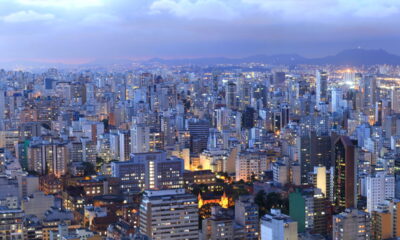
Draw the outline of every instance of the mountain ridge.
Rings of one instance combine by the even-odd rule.
[[[155,58],[140,61],[121,58],[119,59],[99,59],[86,63],[81,64],[49,63],[24,61],[0,62],[0,68],[19,68],[24,66],[27,68],[38,68],[42,69],[51,67],[64,68],[81,68],[104,67],[115,65],[124,66],[130,66],[135,63],[150,64],[154,64],[156,63],[168,65],[209,65],[226,64],[259,63],[279,65],[297,65],[302,64],[325,65],[351,65],[355,66],[366,65],[380,65],[384,64],[393,65],[400,65],[400,56],[390,53],[383,49],[366,49],[357,48],[353,49],[346,49],[339,52],[337,54],[318,58],[310,58],[304,57],[298,54],[277,54],[273,55],[261,54],[238,58],[218,57],[190,58],[171,59]]]

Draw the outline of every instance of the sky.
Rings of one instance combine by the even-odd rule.
[[[222,57],[241,57],[262,54],[278,54],[295,53],[308,57],[319,57],[334,54],[341,50],[360,47],[371,49],[382,48],[394,54],[400,54],[400,32],[397,27],[400,22],[400,0],[0,0],[0,62],[19,61],[30,61],[76,63],[82,63],[98,60],[125,59],[173,58]]]

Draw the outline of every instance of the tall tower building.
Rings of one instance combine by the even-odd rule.
[[[328,209],[330,204],[325,196],[321,192],[319,189],[296,189],[295,192],[290,193],[289,198],[289,203],[290,217],[298,223],[298,231],[301,232],[309,231],[323,235],[327,235],[328,231],[328,223],[331,218]]]
[[[316,188],[320,189],[322,193],[326,198],[332,202],[333,200],[332,194],[333,195],[332,179],[333,173],[332,175],[333,169],[333,168],[328,169],[324,166],[316,166],[315,168],[314,166],[314,171],[308,174],[309,176],[309,181],[308,183],[313,185]]]
[[[121,130],[118,132],[119,138],[119,153],[118,155],[120,159],[118,160],[122,161],[126,161],[129,160],[131,151],[131,144],[130,131],[125,131]]]
[[[370,76],[364,76],[362,79],[360,88],[362,101],[361,102],[364,112],[370,115],[372,115],[374,112],[375,103],[379,94],[377,92],[377,80],[375,76],[374,76],[368,75]]]
[[[378,172],[374,174],[369,176],[368,176],[366,180],[367,198],[367,209],[370,213],[373,211],[377,210],[378,205],[384,202],[385,199],[390,199],[394,198],[395,194],[395,177],[391,175],[388,175],[384,172]]]
[[[339,214],[333,216],[333,234],[332,238],[336,240],[367,240],[371,239],[371,218],[369,214],[365,212],[355,209],[346,209],[345,211]]]
[[[203,150],[207,148],[207,143],[208,141],[210,124],[207,120],[195,119],[190,119],[188,122],[187,127],[188,125],[188,130],[190,133],[190,140],[191,152],[195,154],[200,154]]]
[[[341,111],[344,106],[343,95],[343,90],[339,88],[336,88],[332,90],[331,94],[332,98],[331,101],[331,109],[332,113],[339,112]]]
[[[198,216],[197,199],[194,195],[185,193],[185,189],[176,189],[174,190],[148,190],[144,192],[142,201],[140,207],[140,219],[139,223],[140,233],[145,235],[154,240],[164,240],[168,239],[179,240],[199,240],[198,229]]]
[[[241,226],[244,230],[244,238],[250,240],[259,240],[259,224],[258,205],[255,204],[251,196],[240,196],[238,200],[235,203],[235,222]]]
[[[400,88],[394,88],[396,89],[392,89],[391,92],[390,98],[392,105],[392,110],[396,113],[400,113]]]
[[[227,86],[226,94],[225,99],[226,97],[226,104],[229,109],[236,110],[238,109],[238,95],[237,86],[235,83],[231,82],[229,82]]]
[[[332,143],[330,135],[319,135],[314,131],[306,131],[302,136],[298,136],[296,142],[297,146],[297,150],[299,153],[299,159],[301,174],[301,183],[308,183],[307,175],[314,170],[314,167],[321,165],[330,168],[332,164],[331,161],[331,153]]]
[[[261,240],[271,240],[269,239],[278,240],[298,240],[298,235],[297,222],[293,221],[289,216],[282,214],[279,209],[271,209],[271,213],[264,215],[261,219]]]
[[[211,206],[211,216],[208,218],[202,220],[202,240],[210,240],[229,239],[233,239],[237,236],[235,232],[235,223],[233,217],[229,215],[228,209],[223,208],[220,206]],[[237,228],[240,229],[242,228]]]
[[[5,114],[6,98],[5,96],[6,94],[4,90],[0,89],[0,119],[4,119],[5,118]]]
[[[316,102],[317,106],[318,106],[320,102],[327,102],[328,98],[327,94],[328,84],[328,73],[324,71],[318,70],[316,73]]]
[[[273,83],[275,87],[283,86],[285,82],[286,76],[285,72],[275,72],[273,76]]]
[[[333,153],[335,165],[334,176],[334,187],[333,196],[334,204],[337,210],[343,210],[346,208],[352,208],[356,206],[356,201],[355,166],[355,147],[352,142],[348,136],[340,136],[336,141],[334,145],[334,151]]]
[[[135,123],[132,125],[131,132],[131,152],[134,153],[139,153],[146,152],[150,151],[150,129],[148,125]],[[119,144],[123,144],[125,143],[121,143]]]
[[[135,192],[142,191],[146,189],[172,189],[181,188],[183,184],[183,174],[184,164],[182,159],[175,157],[167,158],[166,152],[149,152],[147,153],[138,153],[132,154],[132,157],[130,161],[118,162],[112,162],[111,166],[112,176],[115,177],[121,178],[121,189],[125,192]]]
[[[24,234],[25,230],[24,226],[23,225],[24,211],[20,209],[10,209],[6,207],[1,207],[0,210],[0,233],[1,239],[25,239],[26,235]]]

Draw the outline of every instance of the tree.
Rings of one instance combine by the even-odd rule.
[[[282,213],[287,214],[288,214],[289,207],[289,203],[287,198],[282,198],[281,194],[274,192],[272,192],[268,194],[263,190],[262,190],[257,193],[257,194],[254,200],[255,202],[259,207],[259,216],[262,216],[269,212],[272,208],[276,208],[281,209]]]
[[[208,186],[205,184],[193,184],[192,187],[193,187],[192,194],[196,196],[200,193],[204,193],[208,191]]]
[[[88,162],[83,162],[82,165],[84,168],[84,175],[87,176],[91,175],[95,175],[97,174],[95,169],[94,165]]]

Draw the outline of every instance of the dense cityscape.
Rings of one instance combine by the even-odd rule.
[[[292,66],[251,63],[237,65],[175,66],[154,63],[135,66],[126,71],[60,70],[53,68],[39,73],[0,70],[0,139],[1,161],[0,194],[0,239],[258,239],[264,240],[327,239],[394,239],[400,236],[400,192],[397,174],[400,158],[400,67],[387,65],[356,67],[301,65]]]
[[[0,240],[400,240],[400,30],[400,0],[0,0]]]

